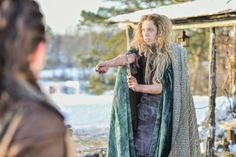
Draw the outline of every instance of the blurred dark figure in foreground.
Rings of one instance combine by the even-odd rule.
[[[45,27],[43,21],[43,16],[40,11],[38,4],[33,0],[0,0],[0,157],[52,157],[61,157],[74,156],[74,152],[71,145],[64,122],[63,116],[51,105],[41,90],[37,82],[37,76],[43,65],[45,54],[45,47],[46,43],[45,36]]]

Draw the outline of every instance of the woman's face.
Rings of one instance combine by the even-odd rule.
[[[151,45],[155,43],[157,31],[157,27],[155,26],[153,21],[151,20],[145,20],[142,24],[142,35],[143,39],[147,45]]]
[[[37,78],[39,74],[41,69],[43,68],[45,60],[45,49],[46,43],[44,42],[40,42],[37,47],[29,58],[30,60],[30,67],[33,73]]]

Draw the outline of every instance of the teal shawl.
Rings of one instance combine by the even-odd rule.
[[[111,122],[110,128],[109,141],[108,156],[111,157],[129,157],[127,156],[135,157],[135,150],[133,134],[132,120],[132,116],[130,104],[129,89],[128,91],[127,82],[126,75],[127,75],[125,66],[119,69],[118,76],[116,81],[115,90],[112,109]],[[162,81],[163,90],[161,96],[160,111],[159,109],[161,117],[157,117],[155,125],[154,130],[153,138],[149,154],[150,157],[157,157],[168,156],[170,150],[171,142],[171,135],[172,129],[171,125],[172,119],[172,112],[173,90],[173,77],[172,66],[170,66],[165,70]],[[138,104],[132,104],[136,106]]]
[[[161,101],[161,118],[156,120],[153,136],[151,147],[149,153],[149,157],[168,157],[199,157],[200,153],[198,136],[195,113],[192,98],[189,90],[186,63],[186,51],[181,47],[172,43],[171,48],[174,56],[172,62],[173,72],[171,67],[165,71],[162,82],[163,86]],[[114,94],[110,125],[108,149],[108,157],[136,157],[135,151],[132,122],[134,117],[131,110],[129,91],[127,84],[126,73],[126,67],[120,67],[118,72],[114,90]]]

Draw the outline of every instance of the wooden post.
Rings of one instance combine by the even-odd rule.
[[[226,137],[228,141],[233,140],[234,132],[231,128],[228,128],[226,131],[227,135],[226,133]]]
[[[215,107],[216,89],[217,91],[216,82],[216,51],[215,40],[216,36],[215,31],[215,27],[211,28],[210,29],[210,50],[209,75],[209,103],[208,118],[209,134],[208,132],[207,142],[206,147],[207,145],[206,152],[207,157],[214,157],[215,147],[214,149],[215,133]]]
[[[232,73],[231,74],[232,81],[231,82],[232,86],[232,90],[233,106],[235,106],[236,104],[236,26],[235,24],[233,28],[234,32],[234,51],[232,55],[231,66]]]
[[[134,30],[132,26],[128,25],[127,24],[126,30],[127,44],[127,49],[131,48],[130,47],[130,44],[133,39],[134,34]]]

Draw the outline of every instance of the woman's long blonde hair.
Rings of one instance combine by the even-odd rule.
[[[163,76],[165,68],[171,63],[171,52],[169,48],[171,31],[172,31],[172,24],[170,20],[170,19],[163,15],[155,14],[149,14],[151,15],[146,15],[142,16],[140,21],[138,24],[137,28],[132,45],[132,47],[133,47],[138,50],[140,56],[143,55],[147,58],[146,62],[145,77],[145,82],[149,84],[151,83],[155,83],[160,82]],[[148,46],[143,39],[142,32],[142,25],[144,21],[153,21],[154,24],[157,28],[156,40],[154,45],[152,46]],[[151,73],[154,72],[153,78],[151,80]],[[149,66],[152,65],[152,67]]]

